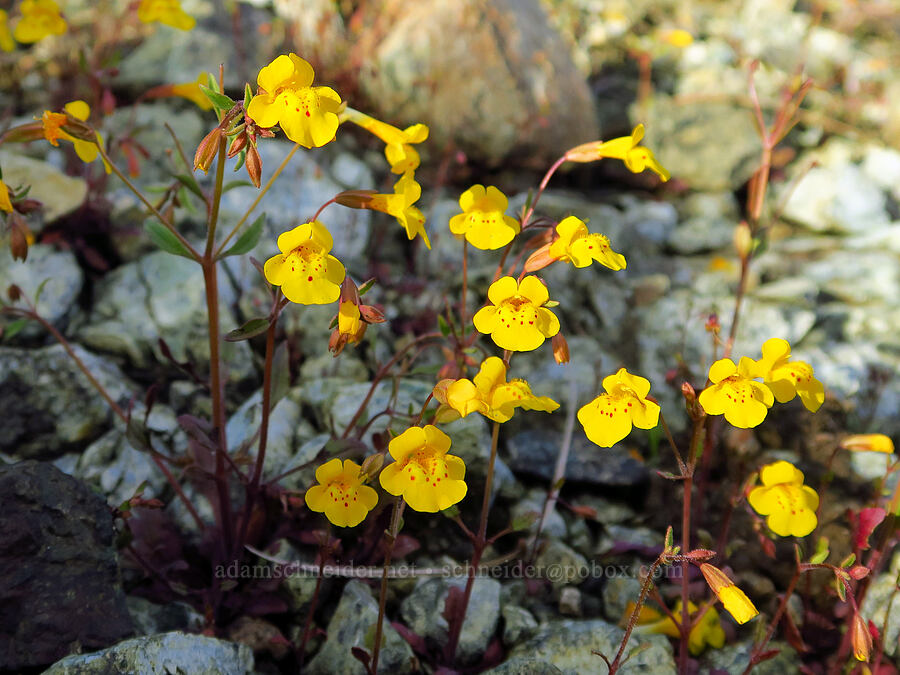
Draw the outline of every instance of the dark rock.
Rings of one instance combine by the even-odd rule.
[[[112,517],[103,500],[90,492],[82,483],[48,464],[33,460],[0,467],[0,607],[0,668],[13,670],[50,664],[78,648],[104,648],[134,633],[119,578],[115,552],[112,546]]]
[[[573,438],[565,473],[566,480],[603,485],[636,485],[649,479],[647,469],[629,454],[625,447],[599,448],[577,432]],[[507,453],[506,462],[513,470],[547,480],[551,479],[562,436],[560,432],[543,429],[533,429],[518,433],[507,440]]]

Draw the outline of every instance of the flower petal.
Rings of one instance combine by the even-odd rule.
[[[271,62],[260,70],[258,74],[257,82],[259,86],[270,95],[274,95],[277,89],[285,85],[294,75],[295,65],[291,58],[286,55],[280,55]],[[270,125],[263,125],[251,114],[252,119],[262,126],[272,126]]]
[[[492,283],[488,290],[488,299],[495,305],[500,305],[503,301],[516,295],[519,289],[516,279],[510,276],[505,276]]]
[[[544,304],[549,300],[549,292],[545,284],[541,282],[539,278],[533,275],[528,275],[518,284],[518,294],[528,299],[535,305],[539,307]]]

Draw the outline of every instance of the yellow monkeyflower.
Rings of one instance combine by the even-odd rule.
[[[310,64],[294,54],[279,56],[260,70],[257,80],[261,92],[252,98],[247,109],[247,114],[259,127],[268,128],[279,125],[289,139],[307,148],[320,147],[332,141],[339,125],[338,112],[341,105],[341,98],[332,88],[323,86],[313,87],[314,71]]]
[[[816,513],[819,503],[818,494],[811,488],[804,485],[804,474],[787,461],[779,461],[763,467],[759,473],[763,486],[754,487],[749,494],[748,501],[753,509],[762,516],[767,516],[766,525],[774,532],[782,537],[792,536],[803,537],[811,533],[817,525]]]
[[[594,142],[583,144],[568,151],[565,156],[568,161],[589,162],[598,160],[602,158],[613,158],[622,160],[631,172],[636,173],[649,169],[657,174],[664,182],[669,180],[671,174],[657,162],[651,150],[639,144],[644,135],[644,124],[638,124],[633,130],[631,135],[617,138],[604,142]]]
[[[500,190],[493,186],[485,187],[477,183],[460,195],[459,204],[463,212],[452,217],[449,223],[451,232],[457,235],[464,235],[467,241],[477,248],[484,250],[494,250],[506,245],[520,232],[520,225],[517,220],[505,214],[508,204],[508,199]]]
[[[373,134],[385,143],[385,156],[391,167],[392,173],[403,174],[417,169],[420,164],[420,158],[418,152],[411,145],[422,143],[428,138],[429,128],[421,123],[410,126],[403,130],[381,121],[354,109],[347,107],[344,113],[345,118]]]
[[[643,429],[651,429],[657,427],[661,406],[647,398],[650,388],[650,382],[645,378],[628,373],[624,367],[617,372],[604,378],[602,385],[606,392],[579,409],[577,417],[582,425],[589,440],[602,447],[611,447],[629,435],[633,426]]]
[[[7,11],[0,9],[0,49],[6,52],[12,52],[15,48],[15,44],[9,26]]]
[[[12,212],[13,208],[10,197],[10,192],[8,186],[0,179],[0,210],[8,212]]]
[[[709,380],[713,383],[700,393],[698,400],[705,412],[710,415],[724,414],[727,421],[734,426],[740,428],[753,428],[764,420],[768,410],[774,403],[773,393],[768,387],[753,380],[758,375],[757,364],[747,357],[742,357],[737,365],[730,359],[721,359],[712,364],[709,371]]]
[[[514,278],[506,275],[489,286],[488,297],[492,304],[482,308],[473,317],[474,326],[481,334],[490,334],[496,345],[502,349],[513,351],[530,351],[539,347],[547,339],[559,333],[560,325],[558,319],[551,311],[543,306],[549,299],[549,294],[545,285],[536,276],[526,276],[520,283]]]
[[[414,239],[417,234],[421,236],[427,248],[431,248],[430,242],[424,227],[425,219],[421,211],[413,205],[421,196],[421,187],[415,180],[411,171],[406,173],[394,184],[394,194],[376,194],[371,196],[366,207],[367,208],[387,213],[395,217],[404,228],[409,240]]]
[[[816,412],[824,401],[824,388],[821,382],[813,376],[813,368],[809,364],[799,361],[791,361],[791,346],[786,340],[779,338],[771,338],[762,345],[762,358],[757,363],[760,375],[779,403],[788,402],[798,395],[806,408],[812,412]]]
[[[103,138],[99,132],[95,132],[97,143],[74,137],[62,129],[68,120],[67,114],[44,111],[41,119],[43,127],[44,137],[54,146],[58,146],[58,139],[66,140],[71,142],[78,157],[85,163],[90,163],[96,160],[100,154],[99,148],[103,148]],[[64,106],[64,110],[74,119],[85,122],[90,118],[90,107],[84,100],[76,100],[68,103]],[[111,173],[111,168],[107,161],[102,159],[106,173]]]
[[[435,396],[443,405],[464,417],[473,412],[478,412],[493,421],[503,423],[512,418],[516,407],[520,407],[526,410],[537,410],[545,412],[551,412],[559,408],[559,404],[547,396],[534,396],[527,381],[515,378],[507,383],[507,367],[501,358],[493,356],[484,360],[478,372],[473,379],[443,380],[434,389]],[[448,420],[448,416],[439,410],[438,419]]]
[[[340,285],[345,276],[345,269],[342,263],[329,253],[333,245],[333,239],[323,224],[312,220],[278,236],[277,244],[281,253],[269,258],[264,265],[264,274],[269,283],[280,287],[287,300],[300,304],[326,304],[336,301],[340,295]]]
[[[462,500],[467,492],[465,478],[465,464],[461,458],[447,453],[451,444],[450,437],[433,425],[423,427],[411,427],[389,442],[389,452],[395,461],[383,469],[380,475],[380,482],[383,488],[392,495],[402,496],[411,509],[422,512],[435,512],[446,509]]]
[[[195,27],[196,21],[193,17],[184,12],[178,0],[141,0],[138,10],[138,19],[144,23],[158,22],[183,31],[188,31]]]
[[[583,221],[573,216],[569,216],[559,222],[556,228],[558,238],[550,245],[548,253],[553,258],[567,262],[571,262],[575,267],[582,268],[589,266],[594,259],[601,264],[613,270],[625,269],[627,264],[624,256],[612,250],[609,243],[609,239],[604,235],[590,232]]]
[[[891,438],[883,434],[860,434],[848,436],[841,440],[840,447],[851,451],[874,452],[880,452],[891,455],[894,451],[894,444]]]
[[[159,85],[148,90],[143,94],[143,98],[155,98],[177,96],[188,100],[192,102],[202,110],[212,110],[213,104],[200,88],[200,85],[206,85],[208,80],[206,72],[201,72],[196,81],[183,83]]]
[[[372,488],[363,484],[364,477],[360,475],[360,465],[350,459],[342,460],[335,458],[320,466],[316,471],[316,479],[320,485],[311,486],[305,493],[306,504],[312,511],[323,513],[330,522],[339,527],[352,527],[358,525],[376,505],[378,500],[377,492]]]
[[[720,621],[719,614],[713,607],[709,607],[704,614],[691,628],[688,639],[688,645],[690,653],[695,656],[701,654],[708,646],[719,649],[725,644],[725,633]],[[680,624],[682,617],[682,602],[678,599],[672,612],[676,620],[650,608],[643,607],[637,625],[642,625],[646,631],[665,635],[675,638],[680,638]],[[688,602],[689,615],[692,622],[698,608],[693,602]],[[626,607],[626,614],[630,615],[633,610],[634,603],[629,603]]]
[[[59,7],[54,0],[23,0],[20,9],[22,15],[15,28],[13,36],[19,43],[34,43],[50,35],[60,35],[66,32],[67,24],[61,15]]]
[[[700,569],[709,586],[738,624],[743,624],[758,615],[758,611],[743,591],[720,569],[707,563],[701,563]]]

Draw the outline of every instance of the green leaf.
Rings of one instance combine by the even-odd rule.
[[[360,297],[364,296],[374,285],[376,280],[374,277],[365,282],[359,287],[358,292]]]
[[[512,521],[510,527],[511,531],[525,531],[530,529],[533,524],[537,522],[540,514],[533,512],[525,512],[515,517]]]
[[[669,526],[666,532],[665,539],[665,543],[664,545],[666,550],[672,549],[674,545],[674,538],[673,527]]]
[[[851,553],[841,562],[840,567],[845,568],[849,567],[854,564],[856,560],[856,555],[853,553]]]
[[[125,436],[127,440],[135,450],[142,451],[148,451],[152,449],[150,441],[149,433],[146,427],[135,419],[131,419],[128,423]]]
[[[231,331],[224,336],[224,340],[230,342],[236,342],[249,339],[263,333],[268,329],[270,322],[268,318],[255,318],[248,321],[238,328]]]
[[[219,87],[218,81],[215,76],[211,73],[207,72],[207,87],[217,93],[221,91]]]
[[[225,183],[222,190],[223,194],[233,189],[241,187],[254,187],[250,181],[242,180],[238,180]]]
[[[189,190],[202,199],[206,199],[197,181],[192,175],[186,174],[173,174],[173,177]]]
[[[253,94],[252,90],[249,84],[245,82],[244,103],[244,109],[246,110],[249,106],[251,99],[252,101]]]
[[[6,339],[11,339],[23,329],[28,322],[27,318],[23,317],[15,320],[6,325],[3,331],[3,337]]]
[[[246,152],[248,151],[244,147],[236,156],[236,160],[235,165],[233,171],[238,172],[242,167],[244,163],[246,158]]]
[[[224,94],[220,93],[216,90],[200,85],[200,89],[206,96],[216,109],[222,112],[228,112],[234,107],[235,103],[231,98]]]
[[[263,213],[240,235],[233,245],[219,256],[219,259],[231,256],[244,254],[249,252],[255,247],[259,240],[262,233],[265,220],[265,213]]]
[[[151,221],[145,225],[145,231],[152,242],[161,249],[169,253],[194,260],[195,258],[191,253],[171,231],[159,222]]]
[[[816,550],[809,562],[813,564],[819,564],[824,563],[830,553],[829,548],[829,541],[827,537],[820,537],[817,542]]]
[[[837,576],[835,576],[835,585],[837,593],[839,597],[842,602],[846,602],[846,590],[845,585],[841,579]]]
[[[46,285],[50,280],[52,278],[48,277],[41,281],[35,293],[33,302],[35,306],[38,304],[39,300],[44,289]]]
[[[438,315],[438,323],[440,331],[445,338],[450,334],[451,330],[449,325],[442,315]]]

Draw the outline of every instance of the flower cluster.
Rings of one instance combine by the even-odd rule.
[[[812,412],[817,411],[824,401],[824,387],[813,375],[813,368],[805,362],[790,360],[790,346],[787,341],[779,338],[771,338],[765,342],[762,348],[762,358],[757,361],[743,356],[737,365],[730,359],[721,359],[712,364],[709,371],[709,379],[712,384],[701,392],[698,401],[708,415],[724,415],[727,421],[735,427],[750,428],[757,426],[763,421],[775,400],[781,403],[788,402],[798,395],[806,408]]]
[[[435,398],[442,404],[437,413],[436,418],[442,421],[448,421],[477,412],[498,423],[503,423],[512,418],[516,408],[551,412],[559,408],[559,404],[548,397],[534,395],[527,381],[515,378],[507,383],[507,366],[499,357],[489,357],[483,361],[478,372],[473,379],[441,380],[434,389]]]

